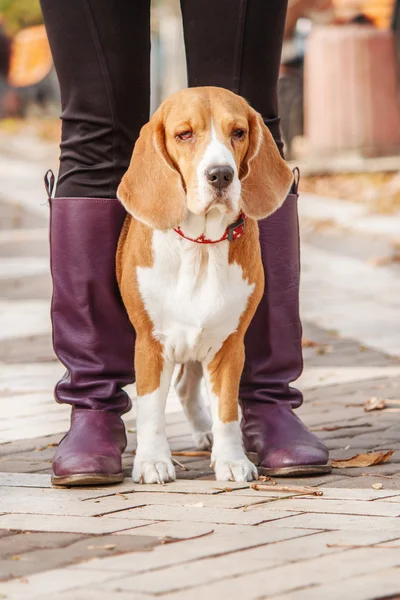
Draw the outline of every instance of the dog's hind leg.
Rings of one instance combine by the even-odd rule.
[[[199,449],[211,449],[212,441],[212,423],[210,414],[201,394],[201,382],[203,373],[201,363],[197,362],[189,362],[182,365],[175,383],[175,388],[182,405],[184,411],[190,425],[195,446]]]

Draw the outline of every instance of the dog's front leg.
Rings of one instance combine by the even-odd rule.
[[[203,370],[212,411],[213,427],[213,445],[211,461],[215,471],[217,480],[226,481],[250,481],[258,477],[256,468],[247,457],[244,451],[240,426],[238,419],[238,396],[240,379],[244,363],[244,348],[242,340],[236,334],[232,334],[224,343],[222,347],[212,360],[203,366]]]
[[[166,402],[174,367],[172,363],[163,359],[161,345],[151,338],[147,337],[136,340],[135,360],[136,380],[138,396],[137,401],[137,447],[132,476],[134,481],[138,483],[164,483],[175,480],[176,476],[166,435],[165,418]]]

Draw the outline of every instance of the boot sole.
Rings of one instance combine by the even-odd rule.
[[[281,477],[304,476],[326,474],[332,472],[332,467],[330,463],[318,465],[300,465],[277,468],[269,468],[259,465],[258,454],[250,452],[246,455],[256,466],[260,475]]]
[[[120,483],[124,480],[124,475],[123,473],[107,475],[94,473],[92,474],[78,474],[62,476],[51,475],[51,483],[56,486],[80,486],[103,485],[108,485]]]

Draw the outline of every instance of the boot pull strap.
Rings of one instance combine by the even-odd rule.
[[[293,182],[292,189],[292,193],[298,195],[299,186],[300,180],[300,171],[298,167],[295,167],[293,170],[294,181]]]
[[[53,194],[55,190],[56,179],[54,174],[52,170],[50,168],[45,174],[44,179],[44,183],[46,191],[47,194],[49,199],[53,197]]]

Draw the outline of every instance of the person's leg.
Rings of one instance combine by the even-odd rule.
[[[150,0],[67,0],[40,0],[61,90],[62,108],[62,134],[60,168],[55,197],[51,199],[51,262],[53,282],[52,321],[55,352],[68,371],[55,389],[56,401],[71,404],[73,408],[70,431],[60,444],[53,462],[53,482],[62,484],[111,482],[121,480],[121,454],[126,444],[125,432],[120,416],[130,408],[130,400],[122,387],[134,381],[133,362],[134,332],[121,301],[115,275],[115,253],[125,213],[116,196],[117,186],[130,161],[133,146],[141,127],[148,120],[150,88]]]
[[[302,373],[301,328],[298,299],[299,287],[299,242],[296,189],[275,214],[260,223],[260,239],[266,284],[264,296],[246,335],[246,363],[241,382],[240,395],[243,414],[242,428],[247,451],[257,451],[261,465],[275,474],[299,472],[307,473],[326,470],[328,454],[323,444],[308,431],[292,410],[302,403],[302,394],[289,385]],[[201,0],[181,0],[188,70],[189,86],[213,85],[227,88],[245,97],[263,117],[281,151],[277,98],[277,84],[287,4],[287,0],[222,0],[206,3]]]
[[[279,125],[277,95],[277,86],[287,4],[287,0],[218,0],[206,3],[201,0],[181,0],[189,87],[210,85],[226,88],[244,97],[263,117],[281,151],[282,147]]]
[[[134,144],[141,128],[149,116],[150,84],[150,0],[69,0],[65,3],[54,0],[41,0],[41,6],[61,91],[62,111],[62,134],[60,164],[56,193],[57,197],[74,197],[115,198],[116,190],[121,179],[129,164]]]

